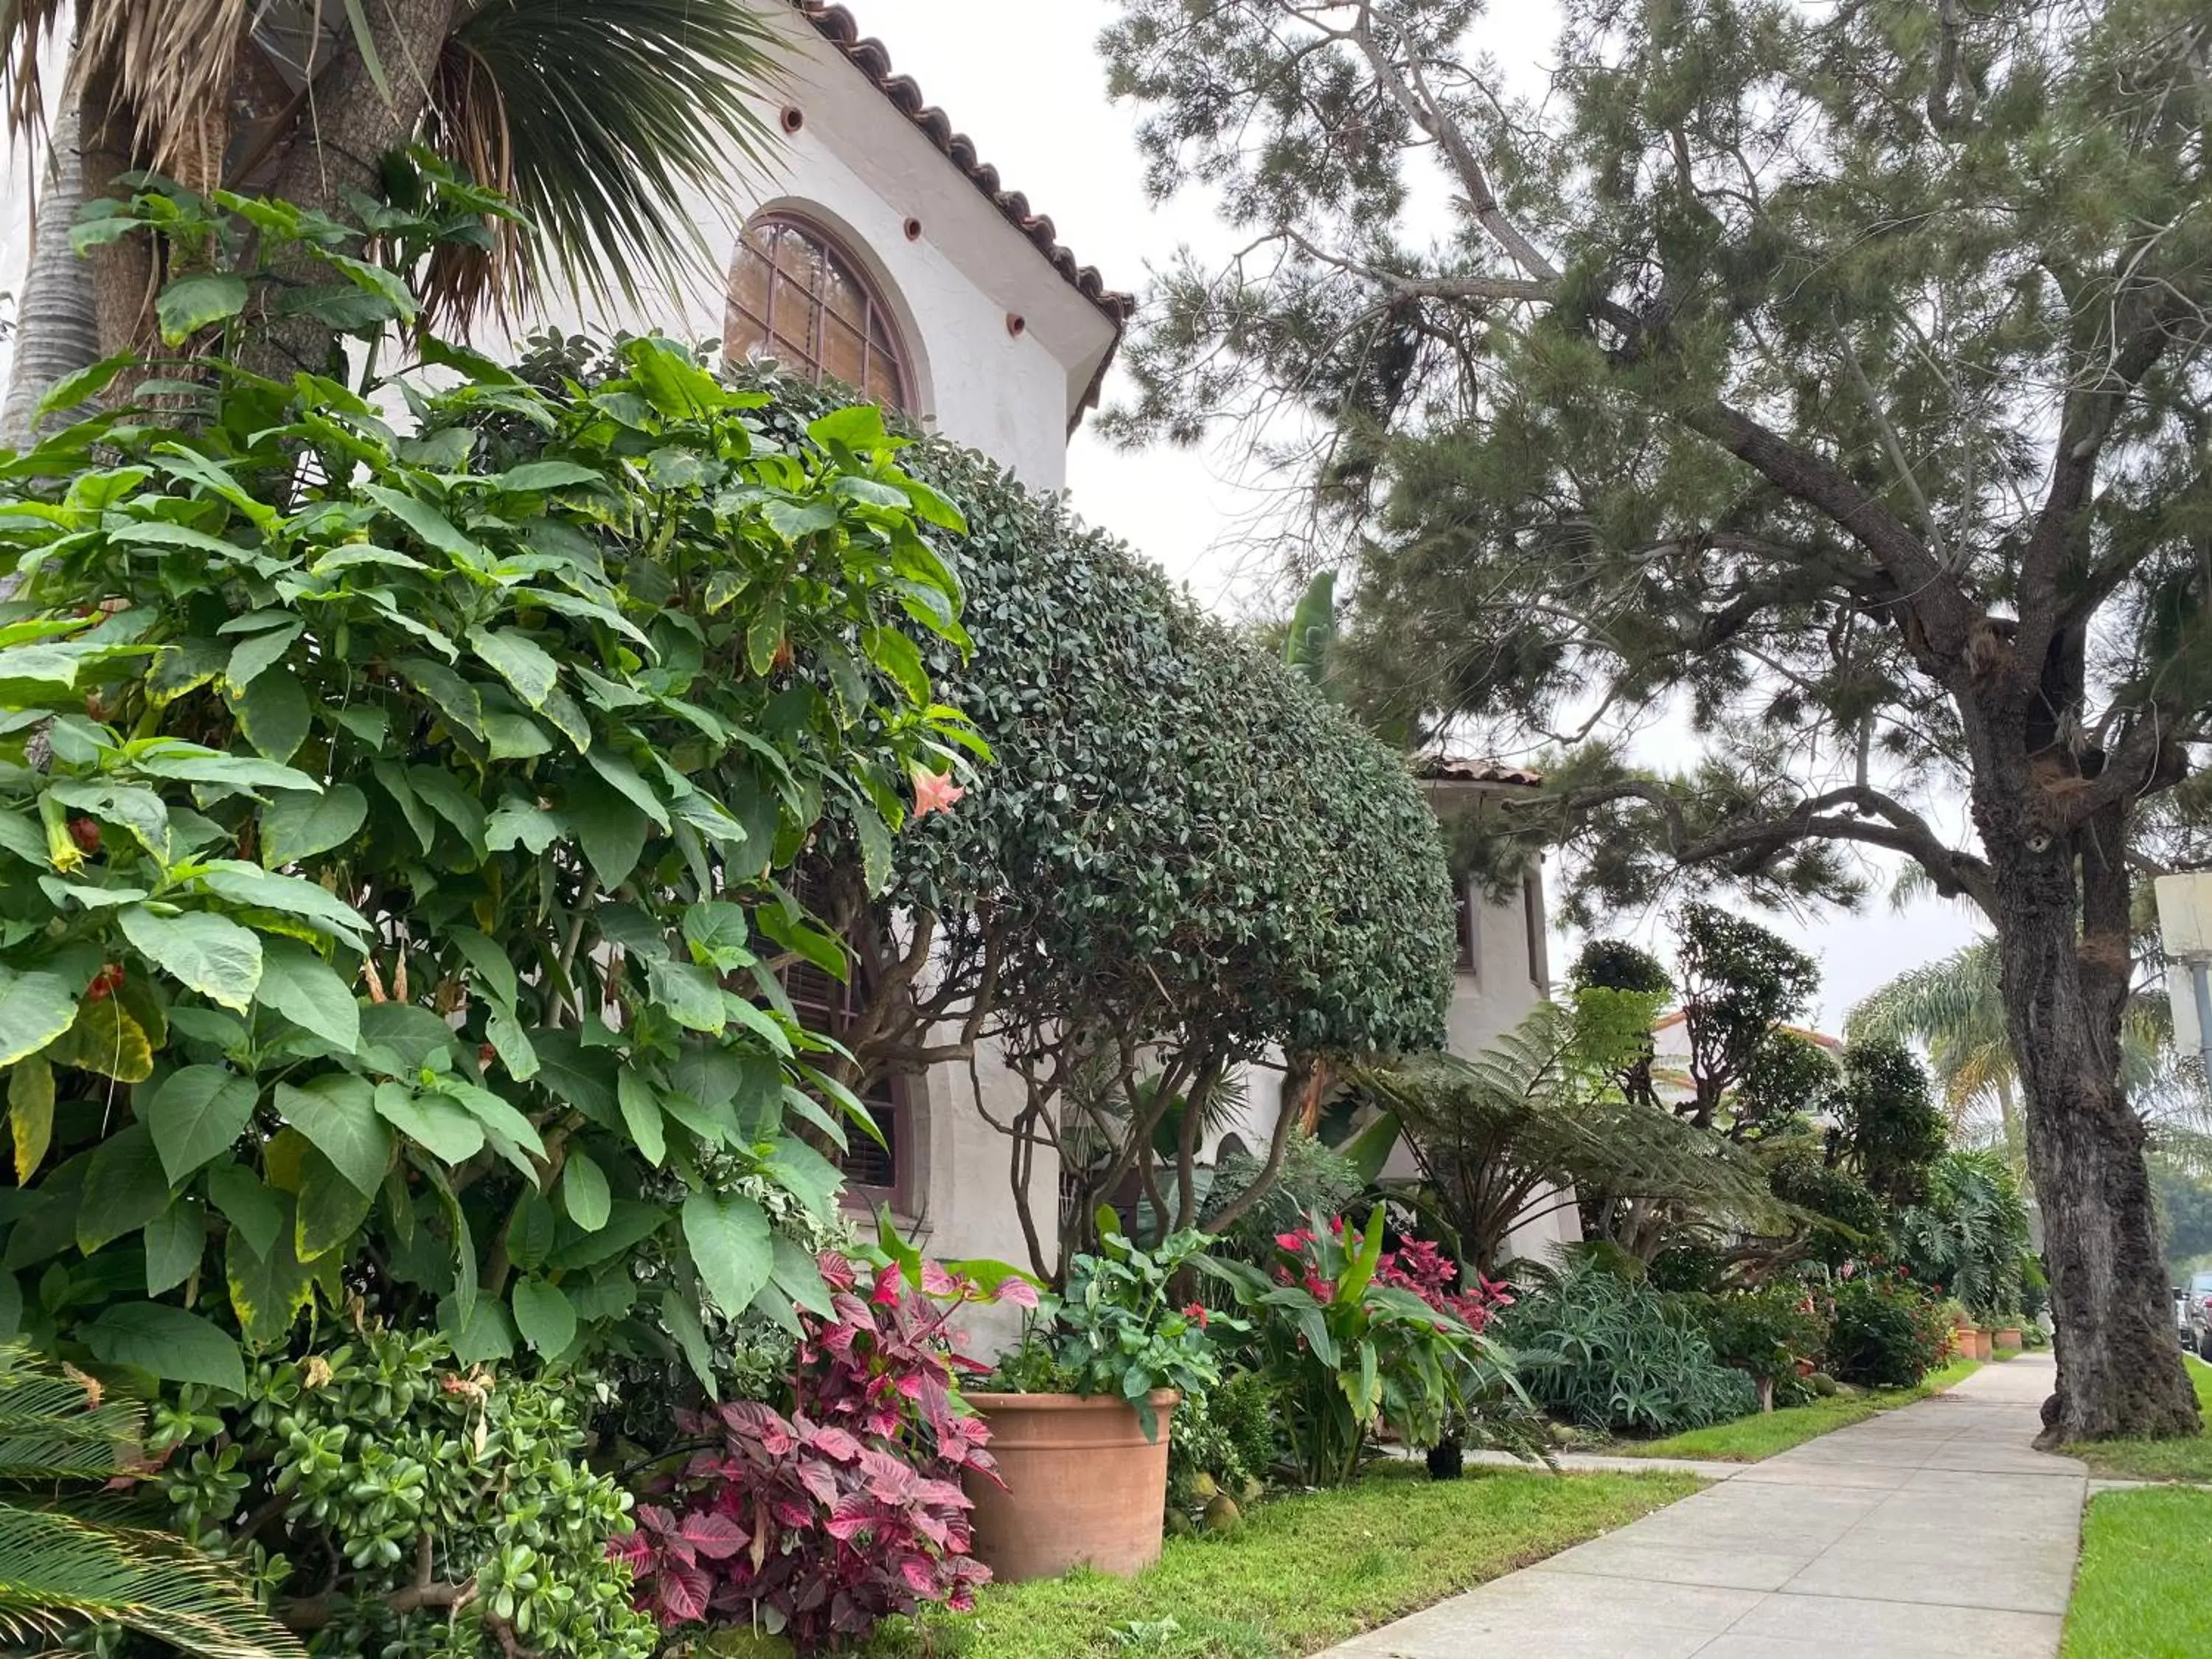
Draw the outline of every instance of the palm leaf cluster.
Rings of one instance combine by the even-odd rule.
[[[1765,1171],[1741,1149],[1657,1105],[1626,1097],[1611,1079],[1602,1040],[1595,1040],[1588,1012],[1547,1002],[1473,1059],[1435,1054],[1354,1073],[1356,1087],[1399,1117],[1437,1206],[1461,1235],[1462,1250],[1486,1270],[1496,1267],[1511,1231],[1575,1200],[1566,1189],[1681,1207],[1717,1228],[1756,1235],[1789,1231],[1791,1212],[1774,1197]],[[1621,994],[1594,992],[1585,998],[1610,999]]]
[[[420,137],[467,175],[509,196],[523,211],[520,228],[495,228],[490,249],[442,254],[430,277],[436,313],[461,319],[531,302],[552,282],[603,304],[669,285],[675,271],[715,260],[692,208],[714,198],[736,170],[763,164],[770,132],[758,110],[776,81],[776,33],[768,15],[747,0],[461,0],[447,36],[429,56],[428,99]],[[312,81],[338,53],[363,52],[380,88],[417,70],[377,57],[359,0],[0,0],[0,102],[14,133],[35,139],[46,106],[40,59],[52,40],[76,22],[67,97],[93,88],[127,115],[137,161],[199,188],[265,186],[282,144],[256,135],[301,122],[312,143],[316,106]]]
[[[134,1468],[143,1428],[143,1413],[136,1405],[102,1401],[82,1382],[37,1361],[26,1347],[0,1346],[0,1638],[11,1644],[54,1638],[75,1623],[116,1623],[210,1659],[261,1659],[305,1654],[298,1641],[258,1607],[236,1574],[173,1534],[114,1524],[103,1511],[70,1505],[53,1493],[71,1482],[104,1482]]]

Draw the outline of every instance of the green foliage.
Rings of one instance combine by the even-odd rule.
[[[1760,1402],[1749,1376],[1723,1365],[1691,1313],[1613,1261],[1582,1250],[1557,1269],[1533,1268],[1519,1300],[1500,1320],[1499,1334],[1515,1351],[1519,1374],[1531,1396],[1547,1409],[1586,1428],[1670,1435],[1756,1411]]]
[[[445,1338],[365,1324],[349,1343],[257,1366],[240,1405],[224,1405],[206,1389],[187,1389],[178,1407],[157,1409],[152,1449],[167,1455],[158,1480],[179,1530],[248,1566],[318,1654],[495,1652],[514,1641],[550,1659],[647,1659],[659,1643],[653,1619],[633,1609],[629,1571],[607,1557],[608,1539],[629,1529],[630,1495],[614,1480],[584,1465],[584,1419],[595,1395],[588,1376],[541,1381],[455,1366]]]
[[[1272,1261],[1276,1236],[1301,1225],[1311,1213],[1338,1214],[1370,1184],[1340,1149],[1326,1146],[1316,1137],[1294,1127],[1287,1136],[1277,1175],[1234,1222],[1217,1237],[1215,1248],[1254,1262]],[[1260,1183],[1266,1160],[1257,1154],[1237,1152],[1218,1161],[1200,1224],[1211,1231],[1213,1218]]]
[[[1655,955],[1624,940],[1598,939],[1586,942],[1569,971],[1568,983],[1576,989],[1597,988],[1663,998],[1672,997],[1674,988],[1673,976]]]
[[[1936,1161],[1923,1203],[1904,1209],[1898,1218],[1896,1230],[1900,1255],[1920,1280],[1944,1287],[1979,1321],[2020,1316],[2031,1242],[2028,1212],[2019,1189],[2001,1155],[1984,1152],[1952,1152]]]
[[[0,471],[0,538],[25,580],[0,617],[0,1033],[22,1181],[0,1268],[39,1273],[23,1322],[42,1345],[75,1341],[139,1378],[240,1388],[238,1353],[283,1350],[301,1316],[360,1296],[383,1319],[443,1332],[463,1364],[530,1351],[545,1365],[621,1343],[690,1354],[711,1387],[693,1308],[781,1317],[821,1287],[738,1180],[763,1179],[826,1218],[839,1182],[824,1154],[858,1105],[825,1072],[827,1041],[801,1030],[769,963],[793,950],[842,973],[841,953],[777,879],[825,819],[886,848],[904,818],[908,773],[975,740],[933,696],[905,627],[962,644],[958,583],[927,538],[960,529],[957,513],[904,471],[874,410],[844,410],[783,441],[676,346],[635,339],[604,380],[535,382],[426,337],[423,356],[453,370],[443,389],[398,382],[415,418],[404,437],[355,389],[308,374],[283,387],[213,366],[188,412],[128,407],[63,431]],[[263,262],[295,238],[341,288],[406,299],[393,273],[356,258],[360,235],[272,204],[169,194],[130,210],[223,260],[251,219]],[[634,1265],[650,1252],[660,1295],[645,1308]]]
[[[1868,1040],[1852,1043],[1844,1054],[1844,1083],[1838,1101],[1841,1159],[1875,1195],[1894,1205],[1911,1204],[1928,1191],[1933,1165],[1944,1152],[1947,1139],[1946,1121],[1934,1103],[1925,1068],[1902,1042]]]
[[[1435,821],[1401,757],[1369,736],[1291,669],[1201,611],[1150,562],[1074,519],[1061,499],[1030,494],[987,457],[932,438],[902,452],[901,465],[959,507],[967,528],[944,544],[957,561],[973,654],[920,635],[939,696],[972,718],[995,758],[952,811],[930,814],[896,841],[891,887],[875,913],[908,917],[935,945],[927,984],[900,987],[869,1008],[874,1032],[858,1048],[861,1069],[874,1073],[947,1042],[993,1037],[1029,1087],[1024,1133],[1049,1115],[1089,1127],[1094,1155],[1070,1170],[1060,1224],[1064,1255],[1090,1246],[1092,1212],[1142,1164],[1166,1166],[1167,1231],[1195,1218],[1202,1191],[1156,1144],[1170,1103],[1269,1048],[1333,1054],[1419,1050],[1441,1041],[1454,953],[1451,891]],[[761,419],[782,434],[835,404],[835,392],[775,379]],[[824,837],[827,855],[842,868],[866,855],[848,837]],[[865,895],[854,892],[839,919],[859,921]],[[1056,1277],[1065,1260],[1031,1263],[1042,1276]]]
[[[1252,1322],[1246,1352],[1276,1391],[1293,1460],[1310,1485],[1343,1485],[1354,1478],[1370,1437],[1385,1420],[1412,1446],[1433,1445],[1494,1389],[1518,1395],[1510,1360],[1492,1341],[1406,1288],[1376,1282],[1386,1216],[1378,1205],[1361,1232],[1313,1215],[1304,1228],[1279,1241],[1275,1273],[1228,1259],[1200,1258],[1198,1264],[1227,1287]]]
[[[1837,1267],[1878,1249],[1890,1229],[1893,1211],[1855,1175],[1832,1164],[1812,1133],[1794,1136],[1770,1149],[1770,1180],[1776,1197],[1797,1207],[1808,1218],[1804,1250],[1808,1259]]]
[[[1440,1054],[1354,1073],[1358,1088],[1398,1115],[1419,1165],[1427,1197],[1458,1235],[1462,1253],[1486,1273],[1498,1270],[1506,1237],[1515,1225],[1561,1202],[1559,1190],[1571,1186],[1623,1205],[1639,1200],[1687,1208],[1709,1226],[1774,1229],[1786,1224],[1761,1172],[1737,1147],[1656,1103],[1622,1093],[1616,1079],[1630,1057],[1647,1051],[1652,997],[1592,988],[1579,992],[1573,1007],[1543,1003],[1520,1026],[1470,1059]]]
[[[1941,1364],[1951,1338],[1952,1321],[1940,1297],[1929,1287],[1896,1271],[1865,1267],[1837,1279],[1833,1287],[1835,1320],[1827,1350],[1828,1370],[1839,1381],[1869,1387],[1909,1388]]]
[[[54,1638],[86,1620],[117,1625],[207,1659],[279,1659],[301,1652],[298,1641],[261,1611],[246,1579],[173,1536],[126,1524],[116,1504],[56,1499],[59,1486],[130,1483],[142,1470],[137,1451],[144,1433],[144,1411],[134,1403],[103,1402],[99,1394],[16,1344],[0,1346],[0,1635],[12,1643]]]
[[[1158,1419],[1148,1395],[1161,1389],[1201,1395],[1221,1380],[1220,1356],[1207,1329],[1212,1317],[1195,1304],[1177,1305],[1172,1294],[1176,1275],[1198,1261],[1207,1238],[1195,1231],[1171,1235],[1153,1250],[1140,1249],[1112,1226],[1101,1224],[1101,1253],[1077,1255],[1072,1261],[1064,1293],[1044,1305],[1040,1315],[1050,1323],[1049,1340],[1058,1375],[1066,1377],[1067,1392],[1120,1396],[1136,1410],[1149,1438],[1158,1439]]]
[[[1279,1407],[1273,1383],[1262,1372],[1235,1371],[1206,1392],[1186,1395],[1173,1417],[1170,1454],[1169,1501],[1170,1509],[1200,1509],[1211,1495],[1206,1487],[1239,1498],[1255,1483],[1266,1481],[1280,1455],[1276,1425]]]
[[[1825,1291],[1793,1279],[1780,1279],[1757,1288],[1717,1295],[1692,1295],[1685,1302],[1721,1364],[1749,1375],[1765,1397],[1799,1395],[1798,1361],[1818,1361],[1826,1351],[1832,1320]]]

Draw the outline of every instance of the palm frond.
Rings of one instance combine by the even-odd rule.
[[[0,1496],[0,1638],[52,1638],[76,1622],[120,1624],[208,1659],[305,1659],[300,1642],[261,1609],[235,1571],[173,1535],[111,1523],[109,1510]],[[101,1401],[95,1389],[15,1344],[0,1347],[0,1486],[48,1485],[58,1480],[106,1480],[139,1464],[143,1415],[135,1404]]]
[[[86,0],[74,9],[79,26],[70,71],[73,91],[98,78],[118,108],[133,118],[135,145],[151,167],[203,191],[219,184],[229,139],[233,81],[252,23],[252,0]],[[106,179],[87,182],[104,191]]]
[[[19,1638],[33,1632],[52,1635],[74,1620],[118,1623],[210,1659],[262,1659],[305,1654],[297,1639],[256,1606],[231,1571],[173,1535],[103,1526],[57,1511],[0,1505],[0,1630]]]
[[[770,22],[746,0],[485,0],[456,26],[440,68],[425,138],[436,150],[514,199],[529,224],[490,258],[451,256],[432,276],[448,309],[465,313],[486,304],[515,306],[536,298],[551,281],[605,306],[672,287],[684,269],[718,270],[720,258],[687,208],[687,199],[712,191],[735,166],[763,166],[770,133],[757,108],[775,80],[778,42]]]

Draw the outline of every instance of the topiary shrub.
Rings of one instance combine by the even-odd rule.
[[[1804,1382],[1827,1350],[1835,1316],[1826,1289],[1785,1278],[1756,1288],[1717,1294],[1689,1292],[1680,1298],[1709,1341],[1719,1362],[1749,1376],[1759,1389],[1762,1404],[1792,1403],[1808,1393]]]
[[[1585,1428],[1665,1436],[1756,1412],[1760,1400],[1750,1376],[1723,1365],[1688,1310],[1620,1268],[1621,1264],[1577,1252],[1559,1270],[1537,1270],[1494,1328],[1514,1352],[1522,1384],[1542,1407]]]

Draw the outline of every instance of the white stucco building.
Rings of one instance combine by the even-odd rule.
[[[569,328],[651,330],[687,339],[720,337],[732,355],[775,357],[785,368],[859,387],[951,439],[994,456],[1033,490],[1065,485],[1067,441],[1097,396],[1134,302],[1059,244],[1050,219],[1032,210],[842,6],[811,0],[756,0],[787,42],[779,105],[763,112],[784,137],[766,165],[740,164],[685,205],[693,222],[729,253],[720,272],[678,277],[627,312],[571,305],[552,321]],[[946,1066],[924,1077],[887,1080],[869,1092],[890,1148],[856,1148],[847,1171],[856,1206],[886,1203],[922,1247],[942,1258],[1029,1256],[1010,1187],[1010,1142],[979,1113],[966,1067]],[[1463,1053],[1517,1021],[1545,991],[1541,880],[1534,877],[1516,902],[1466,906],[1450,1043]],[[1280,1073],[1255,1067],[1242,1139],[1264,1145],[1279,1101]],[[1051,1227],[1060,1172],[1048,1149],[1039,1149],[1030,1178],[1038,1224]],[[1013,1109],[1021,1095],[1013,1078],[984,1057],[977,1069],[986,1103]],[[1440,803],[1466,792],[1527,787],[1525,774],[1483,780],[1440,778],[1430,786]],[[837,988],[793,976],[793,997],[836,1027]]]

